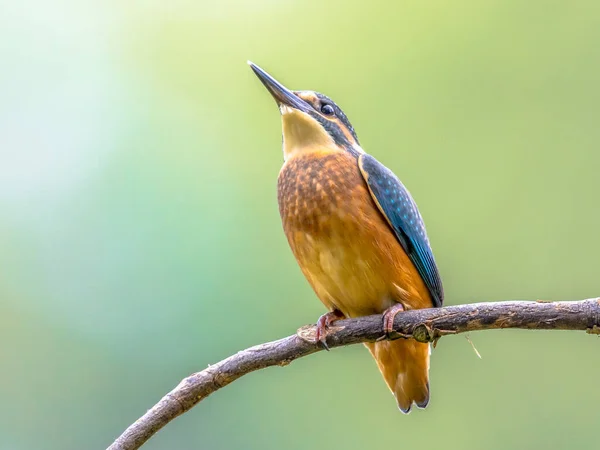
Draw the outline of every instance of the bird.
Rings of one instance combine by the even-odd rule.
[[[284,162],[278,176],[277,191],[279,210],[286,238],[302,272],[327,311],[316,322],[316,339],[326,347],[327,332],[336,320],[383,313],[383,327],[387,336],[392,335],[394,316],[407,310],[442,306],[444,295],[442,283],[422,217],[413,198],[397,176],[360,146],[356,132],[342,109],[328,97],[318,92],[289,90],[260,67],[248,61],[250,67],[278,104],[282,123],[282,144]],[[429,375],[430,345],[411,339],[386,339],[366,344],[397,403],[399,410],[406,414],[410,412],[413,405],[425,409],[430,399]]]

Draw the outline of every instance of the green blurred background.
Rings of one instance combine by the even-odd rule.
[[[598,264],[600,129],[598,123],[600,64],[600,4],[596,1],[306,1],[255,1],[91,2],[26,0],[0,3],[0,449],[101,449],[185,376],[250,345],[286,336],[324,311],[298,269],[282,233],[276,202],[276,178],[282,162],[280,124],[276,105],[245,63],[250,58],[293,89],[314,89],[328,94],[344,108],[357,130],[364,148],[394,170],[411,190],[425,219],[447,291],[447,304],[508,299],[578,299],[600,295]],[[534,449],[588,448],[597,438],[599,392],[600,340],[582,333],[501,331],[471,335],[484,359],[478,359],[463,336],[444,339],[432,355],[432,400],[428,410],[401,416],[365,348],[357,346],[305,358],[289,366],[251,374],[212,396],[157,434],[145,449],[443,448]]]

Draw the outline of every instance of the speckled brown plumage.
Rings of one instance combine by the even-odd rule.
[[[294,158],[287,163],[280,173],[278,187],[278,200],[282,219],[286,230],[293,230],[311,233],[329,233],[332,225],[329,219],[332,213],[338,209],[341,202],[350,201],[355,195],[355,190],[363,188],[355,182],[360,179],[360,173],[357,165],[342,164],[340,154],[330,153],[322,155]]]

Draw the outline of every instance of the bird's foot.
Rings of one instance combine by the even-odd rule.
[[[402,336],[394,330],[394,320],[396,315],[401,312],[405,312],[405,309],[401,303],[396,303],[385,311],[383,314],[383,326],[385,335],[385,338],[392,339],[396,339]]]
[[[337,320],[345,318],[345,316],[338,310],[334,310],[320,316],[316,324],[316,333],[315,335],[317,343],[319,343],[327,350],[329,350],[326,340],[328,328]]]

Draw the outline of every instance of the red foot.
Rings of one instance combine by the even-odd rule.
[[[316,339],[326,350],[330,350],[326,342],[327,330],[331,324],[337,320],[345,318],[345,316],[338,310],[334,310],[322,315],[318,320],[316,324]]]
[[[397,314],[406,311],[401,303],[396,303],[385,311],[383,316],[384,326],[384,331],[386,336],[389,337],[393,335],[394,331],[394,319]]]

